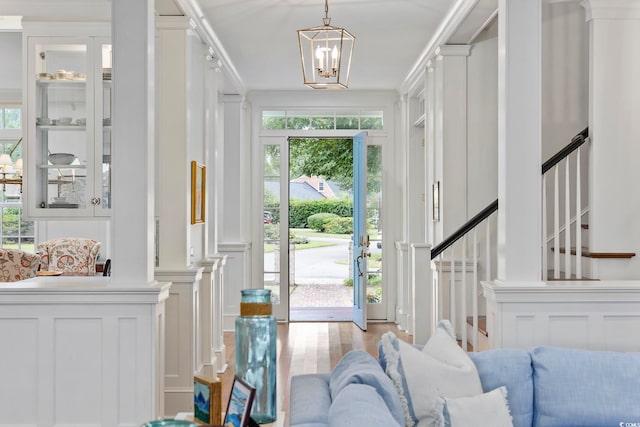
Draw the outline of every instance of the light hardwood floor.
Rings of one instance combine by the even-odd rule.
[[[394,323],[368,323],[368,332],[362,332],[357,326],[350,322],[297,322],[295,323],[279,323],[277,327],[277,379],[278,411],[285,412],[285,425],[288,426],[289,396],[290,378],[295,375],[310,373],[328,372],[332,370],[345,353],[353,349],[363,349],[377,358],[377,345],[380,338],[384,333],[391,331],[401,339],[411,343],[411,337],[397,328]],[[227,332],[224,336],[227,353],[228,368],[220,377],[222,384],[222,409],[226,410],[231,385],[235,372],[234,332]]]

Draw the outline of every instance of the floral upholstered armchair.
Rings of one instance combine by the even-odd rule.
[[[5,282],[13,282],[37,276],[36,273],[40,264],[40,255],[28,253],[20,250],[0,248],[0,281]]]
[[[38,245],[38,252],[40,256],[40,270],[62,272],[63,275],[76,276],[92,276],[96,274],[96,262],[99,255],[101,244],[96,240],[84,238],[74,238],[67,237],[63,238],[58,238],[43,242]]]

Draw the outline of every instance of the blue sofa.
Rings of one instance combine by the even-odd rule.
[[[542,346],[529,351],[502,349],[469,354],[477,369],[483,390],[487,392],[502,386],[507,387],[507,399],[514,427],[640,427],[640,353],[603,352]],[[402,406],[393,382],[386,382],[384,371],[379,362],[365,352],[353,351],[359,354],[347,354],[333,372],[295,376],[291,378],[290,401],[290,427],[354,426],[381,427],[403,426]],[[347,378],[339,372],[348,367],[352,374]]]

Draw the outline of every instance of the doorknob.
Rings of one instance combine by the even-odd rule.
[[[360,260],[363,260],[364,256],[362,250],[360,254],[360,255],[357,256],[356,260],[356,264],[358,271],[358,273],[359,277],[363,277],[363,273],[360,267]]]

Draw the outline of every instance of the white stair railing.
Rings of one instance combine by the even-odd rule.
[[[467,342],[475,352],[480,348],[479,318],[486,313],[480,280],[493,280],[491,274],[495,256],[495,223],[492,219],[497,209],[498,204],[497,200],[470,220],[451,236],[432,249],[429,245],[412,245],[413,268],[412,281],[415,301],[422,301],[419,307],[414,307],[414,343],[425,344],[439,321],[443,319],[449,319],[463,348],[467,348]],[[467,330],[468,318],[472,327]]]
[[[562,279],[562,274],[565,279],[571,279],[574,270],[576,279],[582,279],[583,275],[582,256],[582,218],[588,210],[582,205],[582,193],[587,182],[586,175],[582,174],[582,164],[588,160],[585,156],[589,150],[583,150],[582,146],[588,139],[588,127],[573,138],[571,142],[550,159],[542,165],[542,231],[543,235],[542,260],[542,280],[549,280],[548,258],[552,252],[552,261],[553,279]],[[575,255],[575,268],[572,268],[572,255]],[[552,218],[552,229],[549,230],[549,218]],[[561,247],[564,247],[564,256],[561,256]]]

